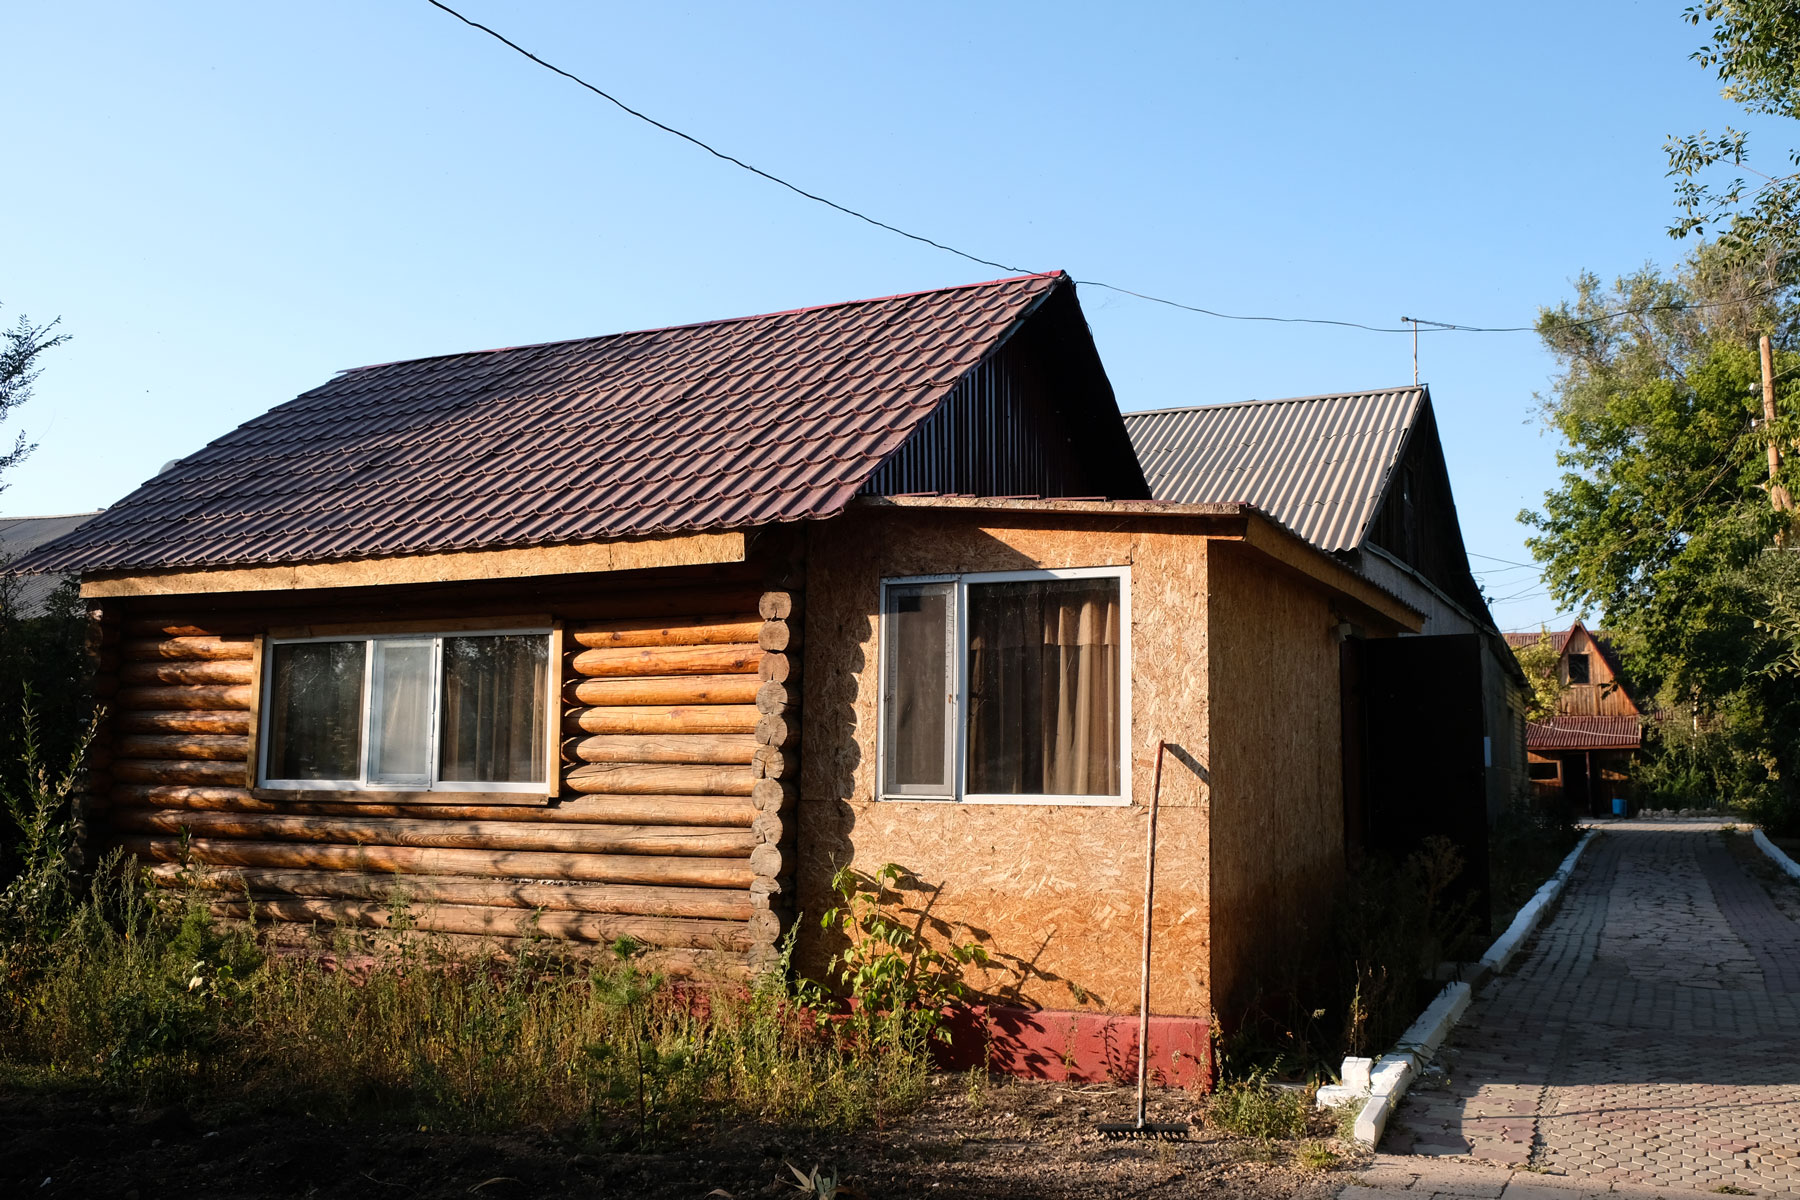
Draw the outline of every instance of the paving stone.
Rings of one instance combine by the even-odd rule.
[[[1475,1195],[1436,1181],[1436,1171],[1483,1162],[1536,1168],[1510,1177],[1508,1196],[1529,1200],[1542,1188],[1562,1196],[1609,1188],[1619,1197],[1698,1196],[1726,1184],[1766,1195],[1800,1196],[1800,924],[1783,914],[1760,882],[1739,867],[1714,825],[1675,820],[1610,823],[1584,856],[1556,909],[1518,959],[1515,972],[1487,982],[1438,1058],[1446,1072],[1439,1082],[1421,1081],[1395,1114],[1388,1149],[1410,1152],[1379,1159],[1417,1162],[1420,1176],[1407,1191]]]

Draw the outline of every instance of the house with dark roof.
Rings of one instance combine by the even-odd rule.
[[[1146,805],[1159,803],[1154,1061],[1176,1081],[1208,1071],[1210,1015],[1238,1015],[1265,979],[1314,951],[1346,862],[1341,643],[1419,633],[1430,614],[1250,496],[1154,499],[1067,275],[1052,273],[775,314],[351,369],[206,444],[22,565],[79,575],[100,653],[95,686],[108,705],[85,800],[92,837],[145,859],[157,880],[210,889],[220,916],[256,915],[280,939],[319,925],[382,928],[397,888],[412,899],[417,928],[445,938],[501,942],[538,933],[593,947],[630,935],[665,973],[713,979],[770,967],[797,914],[824,912],[837,868],[903,867],[907,902],[929,935],[983,943],[991,959],[971,972],[1001,1067],[1099,1079],[1134,1062]],[[819,973],[833,949],[813,920],[798,926],[797,966]]]
[[[1320,551],[1424,613],[1422,626],[1397,639],[1345,629],[1340,674],[1346,750],[1346,837],[1353,846],[1401,852],[1426,834],[1448,835],[1465,849],[1465,885],[1485,891],[1486,827],[1527,791],[1524,736],[1525,678],[1494,622],[1468,562],[1428,387],[1415,385],[1378,390],[1127,413],[1124,418],[1154,498],[1185,502],[1242,501],[1269,515]]]
[[[1630,807],[1632,767],[1642,744],[1643,711],[1628,684],[1606,630],[1590,630],[1578,618],[1568,629],[1552,633],[1508,632],[1508,644],[1520,650],[1549,637],[1557,655],[1558,710],[1546,720],[1527,723],[1526,740],[1533,791],[1542,799],[1564,805],[1576,816],[1624,815]]]
[[[8,606],[13,617],[31,618],[45,615],[56,592],[70,582],[69,576],[50,573],[14,574],[6,573],[6,566],[40,546],[74,530],[97,514],[86,513],[0,518],[0,573],[5,573],[5,584],[0,589],[0,603]]]

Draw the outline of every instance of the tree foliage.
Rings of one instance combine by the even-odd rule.
[[[1564,688],[1560,680],[1559,667],[1560,657],[1555,640],[1547,629],[1540,629],[1539,638],[1531,644],[1515,648],[1514,653],[1532,692],[1527,703],[1526,716],[1529,721],[1543,721],[1554,715]]]
[[[1786,451],[1779,479],[1791,492],[1800,484],[1800,353],[1794,352],[1794,307],[1784,294],[1768,295],[1729,250],[1703,246],[1673,278],[1647,268],[1605,287],[1592,274],[1578,278],[1575,298],[1541,314],[1538,330],[1561,367],[1542,413],[1567,446],[1557,457],[1564,474],[1539,511],[1520,514],[1537,532],[1528,542],[1560,604],[1577,611],[1603,610],[1630,672],[1661,710],[1709,734],[1715,746],[1704,755],[1710,785],[1743,802],[1792,807],[1800,777],[1800,677],[1778,664],[1799,661],[1800,605],[1800,577],[1788,578],[1789,551],[1771,549],[1790,524],[1770,503],[1767,449],[1772,440]],[[1776,339],[1777,421],[1763,422],[1757,337],[1767,332]],[[1625,309],[1634,314],[1621,320],[1595,320],[1600,313]]]
[[[1670,229],[1671,236],[1705,235],[1711,227],[1723,247],[1745,261],[1758,261],[1774,279],[1791,283],[1800,264],[1800,172],[1782,172],[1767,160],[1763,171],[1749,165],[1748,134],[1728,126],[1720,136],[1700,133],[1670,140],[1665,146],[1682,216]],[[1754,114],[1800,120],[1800,7],[1791,0],[1708,0],[1684,10],[1689,23],[1707,30],[1707,41],[1691,56],[1699,65],[1714,72],[1722,85],[1722,95]],[[1746,169],[1763,179],[1753,188],[1742,176],[1721,187],[1707,181],[1719,166]],[[1788,166],[1800,166],[1800,151],[1788,149]]]
[[[40,360],[44,353],[66,341],[68,335],[55,333],[59,319],[44,325],[34,325],[22,314],[13,327],[0,332],[4,345],[0,347],[0,422],[30,398],[32,387],[41,372]],[[21,430],[10,450],[0,454],[0,473],[17,464],[35,448]]]

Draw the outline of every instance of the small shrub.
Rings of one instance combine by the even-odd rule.
[[[1303,1144],[1296,1152],[1295,1158],[1298,1164],[1308,1170],[1319,1171],[1328,1170],[1339,1163],[1339,1156],[1322,1142],[1310,1141]]]
[[[1274,1087],[1263,1076],[1222,1084],[1204,1103],[1204,1118],[1209,1125],[1234,1136],[1267,1141],[1295,1139],[1307,1135],[1311,1130],[1314,1117],[1310,1090]]]

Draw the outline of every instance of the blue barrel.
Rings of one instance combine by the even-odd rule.
[[[1612,807],[1613,815],[1620,817],[1625,816],[1627,811],[1627,803],[1625,798],[1619,797],[1612,798]]]

